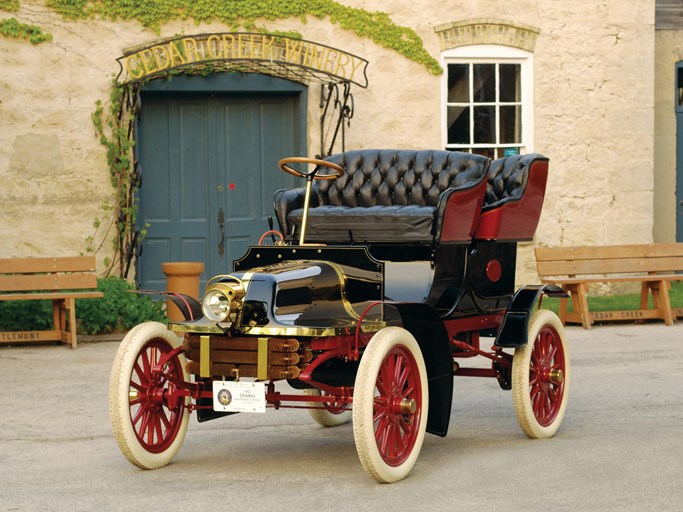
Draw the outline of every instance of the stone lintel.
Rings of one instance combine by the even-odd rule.
[[[495,44],[514,47],[533,52],[540,29],[530,26],[506,20],[486,18],[446,23],[435,27],[435,31],[439,37],[440,45],[442,51],[462,46],[481,44]]]

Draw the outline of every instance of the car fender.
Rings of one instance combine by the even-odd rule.
[[[521,288],[514,295],[506,311],[495,341],[495,346],[503,348],[515,348],[527,345],[528,323],[531,312],[540,296],[545,295],[558,298],[565,298],[569,296],[558,285],[528,285]]]
[[[429,406],[426,432],[444,437],[447,433],[450,419],[453,390],[453,373],[452,352],[447,332],[439,316],[434,309],[425,304],[417,303],[400,303],[394,305],[400,314],[403,327],[414,336],[420,347],[426,365],[429,393]]]

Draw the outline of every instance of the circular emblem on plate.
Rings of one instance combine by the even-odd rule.
[[[232,396],[229,390],[225,389],[221,389],[217,394],[217,398],[220,404],[224,406],[228,406],[232,401]]]

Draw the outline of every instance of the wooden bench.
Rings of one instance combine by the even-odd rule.
[[[104,293],[97,291],[96,263],[94,256],[82,257],[40,258],[20,258],[0,259],[0,301],[29,300],[52,300],[53,322],[53,329],[48,331],[0,332],[0,344],[8,344],[53,341],[68,343],[75,349],[77,345],[75,300],[79,298],[102,298]]]
[[[683,280],[683,265],[683,243],[673,244],[620,245],[608,246],[576,247],[544,247],[535,249],[538,274],[543,283],[559,284],[571,297],[572,311],[568,311],[568,299],[561,299],[559,315],[562,323],[579,323],[588,330],[595,321],[614,321],[660,319],[667,325],[672,325],[675,318],[683,316],[683,308],[673,309],[669,297],[670,281]],[[589,312],[587,300],[588,284],[608,282],[641,282],[640,310]],[[653,300],[653,308],[648,308],[648,298],[651,293]]]

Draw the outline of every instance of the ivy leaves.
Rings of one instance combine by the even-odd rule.
[[[395,25],[387,13],[350,7],[333,0],[144,0],[47,0],[47,5],[66,19],[76,20],[94,18],[101,18],[113,20],[137,20],[145,27],[159,33],[162,25],[177,19],[192,19],[197,23],[207,23],[217,19],[234,31],[241,27],[247,30],[269,32],[255,24],[257,19],[273,20],[297,17],[305,22],[308,15],[321,19],[329,18],[331,22],[363,38],[367,38],[384,47],[395,51],[409,59],[423,65],[434,75],[440,75],[443,71],[439,63],[424,48],[421,38],[411,28]],[[22,24],[13,18],[0,21],[0,32],[6,36],[24,38],[35,44],[53,39],[50,34],[44,34],[39,27]],[[20,6],[19,0],[0,0],[0,9],[11,12],[18,11]]]
[[[0,0],[0,10],[6,10],[4,11],[14,12],[18,11],[20,6],[19,1],[20,0]]]
[[[335,0],[149,0],[143,2],[135,0],[48,0],[46,4],[67,19],[78,19],[98,17],[114,20],[137,20],[144,26],[159,33],[162,25],[176,19],[192,19],[199,23],[217,20],[225,24],[232,30],[242,27],[248,30],[267,31],[256,26],[256,19],[274,20],[297,17],[305,21],[308,15],[321,19],[329,18],[331,22],[361,37],[370,39],[381,46],[395,51],[414,61],[423,65],[434,75],[441,74],[443,70],[437,61],[424,49],[422,39],[410,28],[394,24],[387,13],[369,11],[344,5]],[[5,3],[12,0],[0,0]]]
[[[48,33],[43,33],[40,27],[20,23],[16,18],[10,18],[8,19],[0,20],[0,33],[5,36],[15,38],[26,39],[35,45],[43,42],[52,40],[52,35]]]
[[[110,230],[114,225],[118,236],[114,238],[114,250],[118,255],[118,262],[106,259],[104,263],[108,266],[107,274],[117,265],[121,276],[126,278],[130,267],[130,257],[136,249],[137,243],[142,241],[146,233],[147,225],[136,231],[137,212],[138,206],[134,191],[139,185],[133,154],[135,142],[132,136],[136,110],[135,103],[138,91],[135,86],[118,86],[114,79],[108,109],[106,113],[103,103],[98,100],[92,118],[93,123],[100,142],[106,149],[111,183],[114,190],[113,204],[103,204],[103,210],[112,223],[106,226],[106,232],[98,237],[104,241],[108,239]],[[95,248],[95,239],[99,230],[104,226],[97,217],[93,224],[96,234],[86,239],[88,253],[97,253],[102,244]]]

